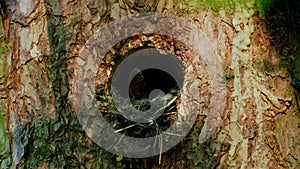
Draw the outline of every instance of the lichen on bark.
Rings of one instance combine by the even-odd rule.
[[[274,36],[279,30],[269,28],[267,23],[275,20],[266,18],[262,19],[263,15],[272,14],[272,16],[286,21],[281,11],[276,14],[267,13],[265,9],[271,9],[270,4],[275,5],[277,1],[222,1],[198,1],[194,0],[180,1],[173,0],[155,1],[135,1],[131,0],[119,1],[25,1],[20,1],[9,4],[7,14],[2,19],[0,42],[0,140],[0,162],[3,168],[135,168],[139,166],[143,168],[261,168],[299,168],[299,114],[292,84],[298,86],[299,73],[298,69],[299,51],[295,55],[293,74],[289,74],[288,69],[280,64],[293,52],[282,46],[276,46],[280,39],[288,40],[283,36]],[[222,119],[219,126],[212,136],[205,143],[199,143],[199,137],[203,126],[204,116],[199,117],[199,121],[182,143],[162,155],[161,166],[157,156],[146,159],[131,159],[111,154],[100,148],[86,135],[78,121],[70,103],[69,92],[69,74],[71,70],[69,65],[87,40],[104,24],[131,13],[146,12],[148,11],[162,12],[179,16],[195,24],[200,29],[204,31],[209,39],[216,44],[216,52],[224,62],[223,67],[226,75],[227,95],[226,110],[217,117]],[[291,40],[290,44],[299,44],[296,40]],[[277,21],[277,27],[286,25]]]

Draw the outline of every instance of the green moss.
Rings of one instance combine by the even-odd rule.
[[[265,14],[273,9],[273,7],[281,1],[282,0],[256,0],[255,3],[256,10],[257,8],[258,10],[259,11],[261,16],[264,17]],[[246,1],[248,0],[244,0]]]
[[[151,8],[149,7],[142,7],[144,8],[139,8],[139,12],[142,13],[150,12],[151,10]]]
[[[240,2],[237,1],[239,0],[198,0],[199,2],[205,6],[207,6],[211,8],[213,10],[217,12],[221,10],[222,9],[230,10],[234,10],[235,9],[235,5]]]
[[[6,128],[6,123],[4,113],[0,108],[0,161],[2,161],[6,158],[8,157],[9,151],[9,139],[8,134]]]
[[[273,72],[273,67],[269,62],[268,60],[264,59],[263,62],[263,71],[267,72],[268,73]]]
[[[218,12],[222,9],[226,10],[228,12],[234,12],[235,9],[237,4],[245,4],[249,7],[251,7],[253,6],[261,15],[262,16],[274,6],[274,4],[278,3],[280,1],[278,0],[189,0],[185,3],[187,3],[187,5],[195,2],[198,3],[199,7],[209,8],[216,12]]]
[[[199,142],[199,131],[200,133],[202,127],[200,127],[197,125],[195,125],[191,132],[189,134],[185,139],[184,141],[185,145],[182,148],[182,150],[188,160],[189,164],[191,161],[192,163],[193,168],[216,168],[220,163],[220,161],[218,160],[220,152],[226,152],[230,149],[229,148],[228,144],[219,142],[213,138],[211,137],[205,142],[201,144]]]
[[[2,30],[2,24],[1,20],[2,22],[2,18],[0,15],[0,55],[5,53],[7,49],[7,45],[5,44]]]
[[[7,44],[2,41],[0,41],[0,55],[3,54],[5,54],[7,50],[10,46],[10,44]]]
[[[6,43],[4,40],[4,35],[2,31],[2,18],[0,14],[0,55],[5,54],[8,49],[12,46],[12,43]]]

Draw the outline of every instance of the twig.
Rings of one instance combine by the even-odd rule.
[[[162,138],[162,136],[160,136],[160,147],[159,160],[159,165],[161,165],[162,149],[163,145]]]
[[[231,24],[227,22],[222,19],[221,21],[228,25],[229,26],[236,32],[237,32],[234,26]]]

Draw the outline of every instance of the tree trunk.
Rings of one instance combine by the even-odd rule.
[[[126,0],[114,1],[50,1],[20,0],[20,1],[6,1],[7,10],[3,12],[1,19],[0,50],[0,139],[0,165],[4,168],[179,168],[300,168],[300,120],[297,100],[292,83],[292,77],[289,73],[287,68],[280,66],[284,54],[278,53],[276,42],[266,27],[263,19],[257,14],[261,9],[257,9],[261,1],[233,4],[226,1],[220,4],[216,1],[209,3],[196,1],[175,1],[171,0],[151,1]],[[192,130],[181,143],[169,151],[157,156],[143,159],[122,158],[106,151],[93,142],[83,129],[77,118],[70,101],[70,85],[69,80],[71,71],[68,64],[76,57],[89,38],[102,26],[129,14],[141,12],[160,12],[181,17],[194,24],[207,35],[208,40],[216,45],[216,54],[222,62],[226,78],[226,105],[224,111],[217,114],[220,122],[209,138],[202,144],[200,133],[206,132],[202,127],[207,125],[203,115],[199,115],[197,121]],[[300,79],[297,75],[293,79]]]

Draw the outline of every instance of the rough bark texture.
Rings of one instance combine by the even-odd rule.
[[[1,17],[0,52],[0,165],[4,168],[182,168],[300,168],[300,119],[298,111],[296,95],[291,85],[292,81],[287,69],[279,66],[282,57],[278,53],[264,22],[256,13],[254,2],[235,5],[234,11],[225,9],[204,8],[201,3],[194,1],[189,2],[168,0],[156,1],[135,1],[131,0],[109,1],[68,1],[22,0],[17,2],[7,1],[8,9]],[[68,62],[78,55],[80,49],[94,32],[102,25],[131,13],[146,12],[151,11],[162,12],[179,16],[193,23],[206,33],[208,38],[217,44],[217,54],[223,60],[226,77],[227,95],[226,110],[220,114],[221,123],[209,140],[202,144],[198,143],[201,128],[203,124],[197,124],[184,141],[167,153],[162,154],[162,160],[159,166],[158,157],[142,159],[119,158],[115,155],[111,154],[100,148],[90,140],[82,129],[70,104],[69,91],[69,77]]]

